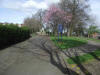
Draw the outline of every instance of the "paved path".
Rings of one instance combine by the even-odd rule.
[[[100,44],[91,41],[90,40],[88,44],[78,47],[69,49],[63,53],[59,52],[58,50],[53,44],[48,37],[40,36],[36,36],[34,37],[29,39],[24,42],[14,45],[1,51],[0,52],[0,75],[78,75],[76,72],[76,69],[75,69],[72,64],[72,67],[64,62],[62,57],[71,58],[71,56],[81,55],[85,53],[91,52],[97,49],[98,48],[100,48]],[[99,71],[100,67],[98,65],[100,64],[100,60],[99,58],[95,58],[98,60],[92,62],[88,64],[75,63],[77,67],[76,67],[79,71],[80,74],[79,75],[100,75]]]
[[[57,53],[55,46],[54,48],[52,42],[46,37],[41,36],[37,36],[35,37],[30,39],[26,41],[12,46],[1,51],[0,52],[0,75],[76,75],[78,74],[73,71],[69,69],[64,66],[63,65],[61,61],[63,60],[60,60],[59,53]],[[55,55],[57,56],[54,56]]]

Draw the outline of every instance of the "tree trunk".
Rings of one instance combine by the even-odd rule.
[[[70,37],[71,31],[70,33],[70,28],[68,28],[67,32],[67,36]]]
[[[71,25],[69,29],[68,27],[67,35],[68,37],[72,36],[73,28]]]

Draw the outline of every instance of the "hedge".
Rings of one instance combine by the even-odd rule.
[[[4,47],[5,46],[6,46],[20,42],[25,40],[29,38],[30,36],[29,28],[27,27],[18,27],[17,25],[11,24],[5,24],[7,25],[0,24],[0,48]]]

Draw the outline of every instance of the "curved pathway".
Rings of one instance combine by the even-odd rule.
[[[62,63],[61,57],[60,57],[58,52],[57,52],[56,48],[53,44],[49,39],[49,38],[42,36],[36,36],[34,37],[29,39],[24,42],[14,45],[1,51],[0,52],[0,75],[77,75],[77,73],[76,73],[70,69],[64,66]]]
[[[88,44],[82,46],[69,49],[68,50],[63,52],[63,53],[58,51],[58,50],[49,38],[44,36],[36,36],[32,38],[30,38],[30,39],[18,44],[12,46],[8,48],[4,49],[0,51],[0,75],[100,75],[99,68],[100,70],[100,67],[98,66],[100,63],[100,59],[98,58],[97,60],[90,63],[85,64],[77,63],[76,65],[72,65],[72,67],[64,61],[64,58],[71,58],[73,56],[81,55],[86,53],[91,52],[97,49],[98,48],[100,48],[100,44],[98,43],[92,42],[94,41],[89,41]],[[74,66],[76,66],[76,67],[79,71],[77,72]]]

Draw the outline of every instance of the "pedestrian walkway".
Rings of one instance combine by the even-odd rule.
[[[72,74],[77,75],[75,72],[69,69],[64,66],[63,65],[60,60],[60,58],[58,54],[55,45],[53,48],[53,45],[47,37],[41,36],[36,36],[32,38],[30,38],[30,39],[26,41],[12,46],[1,51],[0,52],[0,75],[74,75]],[[72,73],[69,73],[70,72]]]

